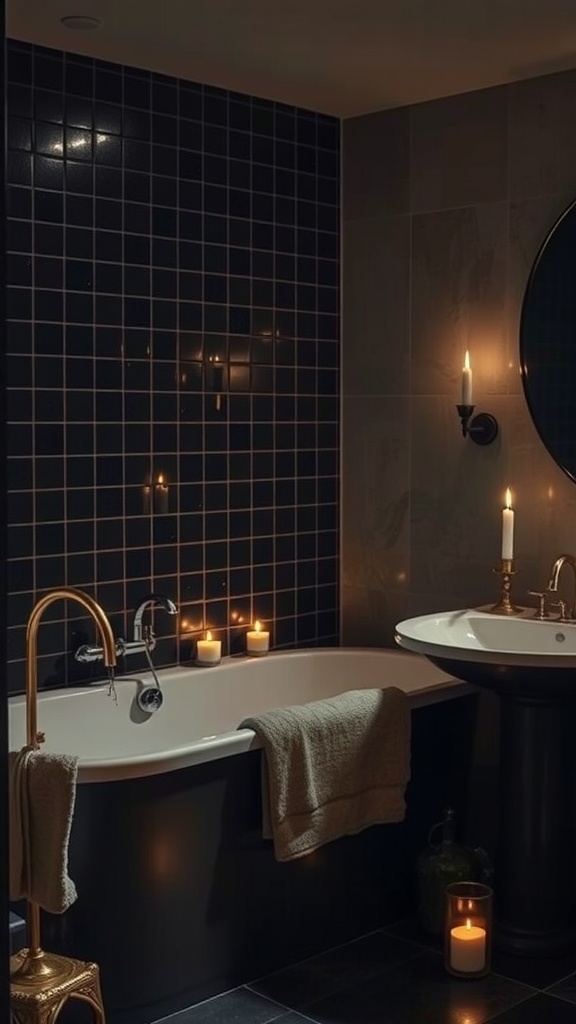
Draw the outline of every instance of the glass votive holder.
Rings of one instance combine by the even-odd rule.
[[[493,890],[488,886],[480,883],[464,881],[450,884],[445,889],[444,963],[447,971],[454,976],[471,979],[485,976],[490,971],[492,932],[492,904]]]

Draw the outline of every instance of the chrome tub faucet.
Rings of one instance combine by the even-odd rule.
[[[147,608],[162,607],[169,615],[176,615],[178,611],[177,607],[171,599],[163,595],[152,593],[141,601],[134,612],[132,630],[133,637],[131,642],[119,637],[116,642],[116,658],[144,652],[148,654],[156,647],[156,638],[151,626],[143,626],[143,617]],[[87,663],[103,660],[103,648],[99,646],[83,645],[75,653],[75,659],[80,662]]]

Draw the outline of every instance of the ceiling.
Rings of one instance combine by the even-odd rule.
[[[176,76],[343,117],[352,116],[576,67],[576,0],[7,0],[7,32],[10,37]],[[61,16],[88,15],[101,19],[101,28],[92,32],[69,31],[60,24]]]

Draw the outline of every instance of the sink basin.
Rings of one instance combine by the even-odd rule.
[[[499,676],[506,675],[506,667],[554,670],[576,669],[576,624],[534,619],[532,610],[517,616],[501,616],[475,609],[463,609],[420,616],[402,621],[396,627],[396,640],[399,645],[433,659],[449,658],[460,662],[499,666]],[[465,664],[461,671],[467,672]]]

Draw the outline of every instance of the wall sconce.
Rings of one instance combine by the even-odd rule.
[[[462,372],[461,401],[456,407],[461,421],[463,438],[469,436],[475,443],[484,446],[493,442],[498,434],[498,422],[492,414],[482,412],[473,417],[475,407],[472,401],[472,371],[470,365],[469,354],[466,350],[464,365]]]

